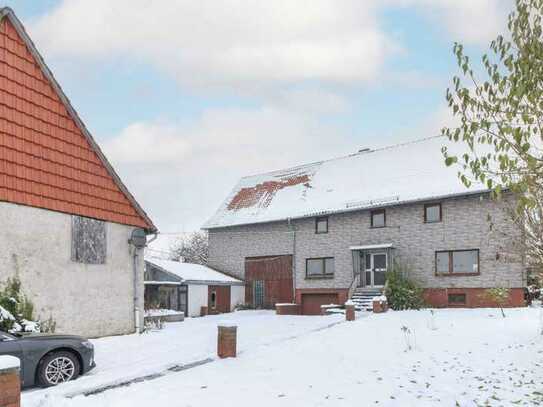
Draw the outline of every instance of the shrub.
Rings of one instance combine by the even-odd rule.
[[[483,299],[486,299],[495,302],[501,310],[501,313],[504,318],[506,317],[503,307],[508,303],[510,294],[510,290],[508,288],[500,287],[491,288],[486,290],[482,295]]]
[[[34,321],[34,307],[32,302],[22,293],[20,280],[17,277],[8,279],[4,287],[0,291],[0,330],[13,332],[20,331],[32,331],[39,330],[39,324]]]
[[[388,272],[386,276],[385,293],[390,308],[394,310],[419,309],[424,306],[424,301],[422,295],[422,289],[419,287],[412,281],[407,278],[408,270],[404,267],[396,263],[395,263],[391,271]]]

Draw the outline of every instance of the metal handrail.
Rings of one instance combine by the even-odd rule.
[[[361,273],[356,273],[351,284],[349,288],[348,295],[348,299],[351,299],[354,293],[354,292],[358,286],[360,281],[360,277]]]

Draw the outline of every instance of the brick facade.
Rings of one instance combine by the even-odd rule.
[[[515,245],[521,237],[511,221],[507,212],[514,204],[512,197],[507,195],[502,201],[491,200],[487,193],[441,200],[442,208],[442,221],[437,223],[424,223],[424,202],[386,207],[386,228],[371,229],[370,210],[363,210],[329,215],[328,233],[315,234],[315,218],[308,218],[277,222],[213,229],[209,229],[209,266],[244,279],[244,262],[246,257],[268,256],[289,254],[293,255],[296,295],[296,302],[299,303],[301,290],[316,289],[328,292],[349,288],[353,280],[353,258],[350,246],[392,243],[394,247],[394,258],[409,267],[409,276],[423,287],[448,289],[457,288],[469,288],[480,289],[499,286],[520,289],[526,285],[523,258]],[[437,276],[435,272],[435,251],[458,249],[479,249],[479,275],[469,276]],[[335,271],[332,279],[306,279],[306,259],[314,257],[335,257]]]
[[[426,303],[433,307],[439,308],[448,307],[465,307],[469,308],[484,307],[491,307],[496,306],[495,302],[488,298],[485,288],[431,288],[429,289],[425,289],[423,295]],[[525,306],[524,292],[524,288],[512,288],[509,293],[509,300],[503,307],[516,307]],[[454,304],[449,301],[449,295],[453,295],[456,294],[460,294],[465,296],[465,304]]]
[[[284,303],[286,304],[276,304],[276,314],[279,315],[299,315],[300,313],[300,305],[298,304],[288,304]]]

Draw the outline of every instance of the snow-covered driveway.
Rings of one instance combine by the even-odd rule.
[[[262,322],[247,316],[246,322],[252,321],[256,326],[244,328],[240,317],[240,342],[246,350],[235,359],[218,360],[208,364],[151,381],[105,392],[95,396],[48,400],[39,407],[135,407],[152,405],[185,406],[293,406],[487,406],[535,405],[543,403],[543,340],[540,334],[540,310],[531,308],[506,310],[507,318],[503,319],[495,309],[460,309],[436,310],[434,316],[429,310],[397,312],[367,316],[351,323],[341,323],[325,329],[317,329],[318,325],[326,326],[333,320],[328,317],[276,317],[261,313]],[[272,340],[265,332],[273,332],[272,326],[264,328],[262,336],[249,334],[258,327],[273,323],[285,334]],[[31,407],[39,404],[25,403],[25,407]],[[208,349],[214,348],[214,338]]]
[[[239,311],[233,313],[196,318],[188,318],[183,322],[166,324],[165,329],[140,335],[130,335],[109,337],[93,340],[97,367],[87,375],[75,381],[51,389],[30,389],[23,393],[24,407],[38,405],[43,396],[68,395],[97,388],[117,382],[163,371],[174,365],[185,364],[216,356],[217,336],[217,325],[222,322],[238,324],[238,351],[242,354],[246,351],[282,341],[286,339],[306,334],[344,320],[342,316],[335,315],[317,318],[306,316],[278,316],[272,311]]]

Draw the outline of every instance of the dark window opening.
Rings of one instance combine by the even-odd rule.
[[[453,294],[448,294],[448,303],[451,305],[465,305],[466,303],[466,294],[464,293],[457,293]]]
[[[371,211],[371,227],[374,228],[378,228],[385,227],[386,225],[386,215],[385,210],[373,210],[375,211]]]
[[[316,217],[315,228],[315,233],[318,234],[324,233],[328,233],[328,217],[318,217],[317,219]]]
[[[479,252],[478,248],[473,250],[440,251],[435,253],[436,271],[436,275],[448,275],[453,276],[472,275],[476,275],[480,274],[479,265]]]
[[[306,278],[332,278],[334,274],[335,270],[335,265],[333,256],[326,258],[316,258],[306,259]]]
[[[72,260],[76,262],[88,264],[105,264],[106,260],[107,247],[106,230],[106,224],[102,221],[84,217],[76,216],[72,216]]]
[[[436,203],[438,204],[428,204],[424,205],[424,222],[426,223],[430,223],[441,222],[442,220],[442,207],[440,203]]]

